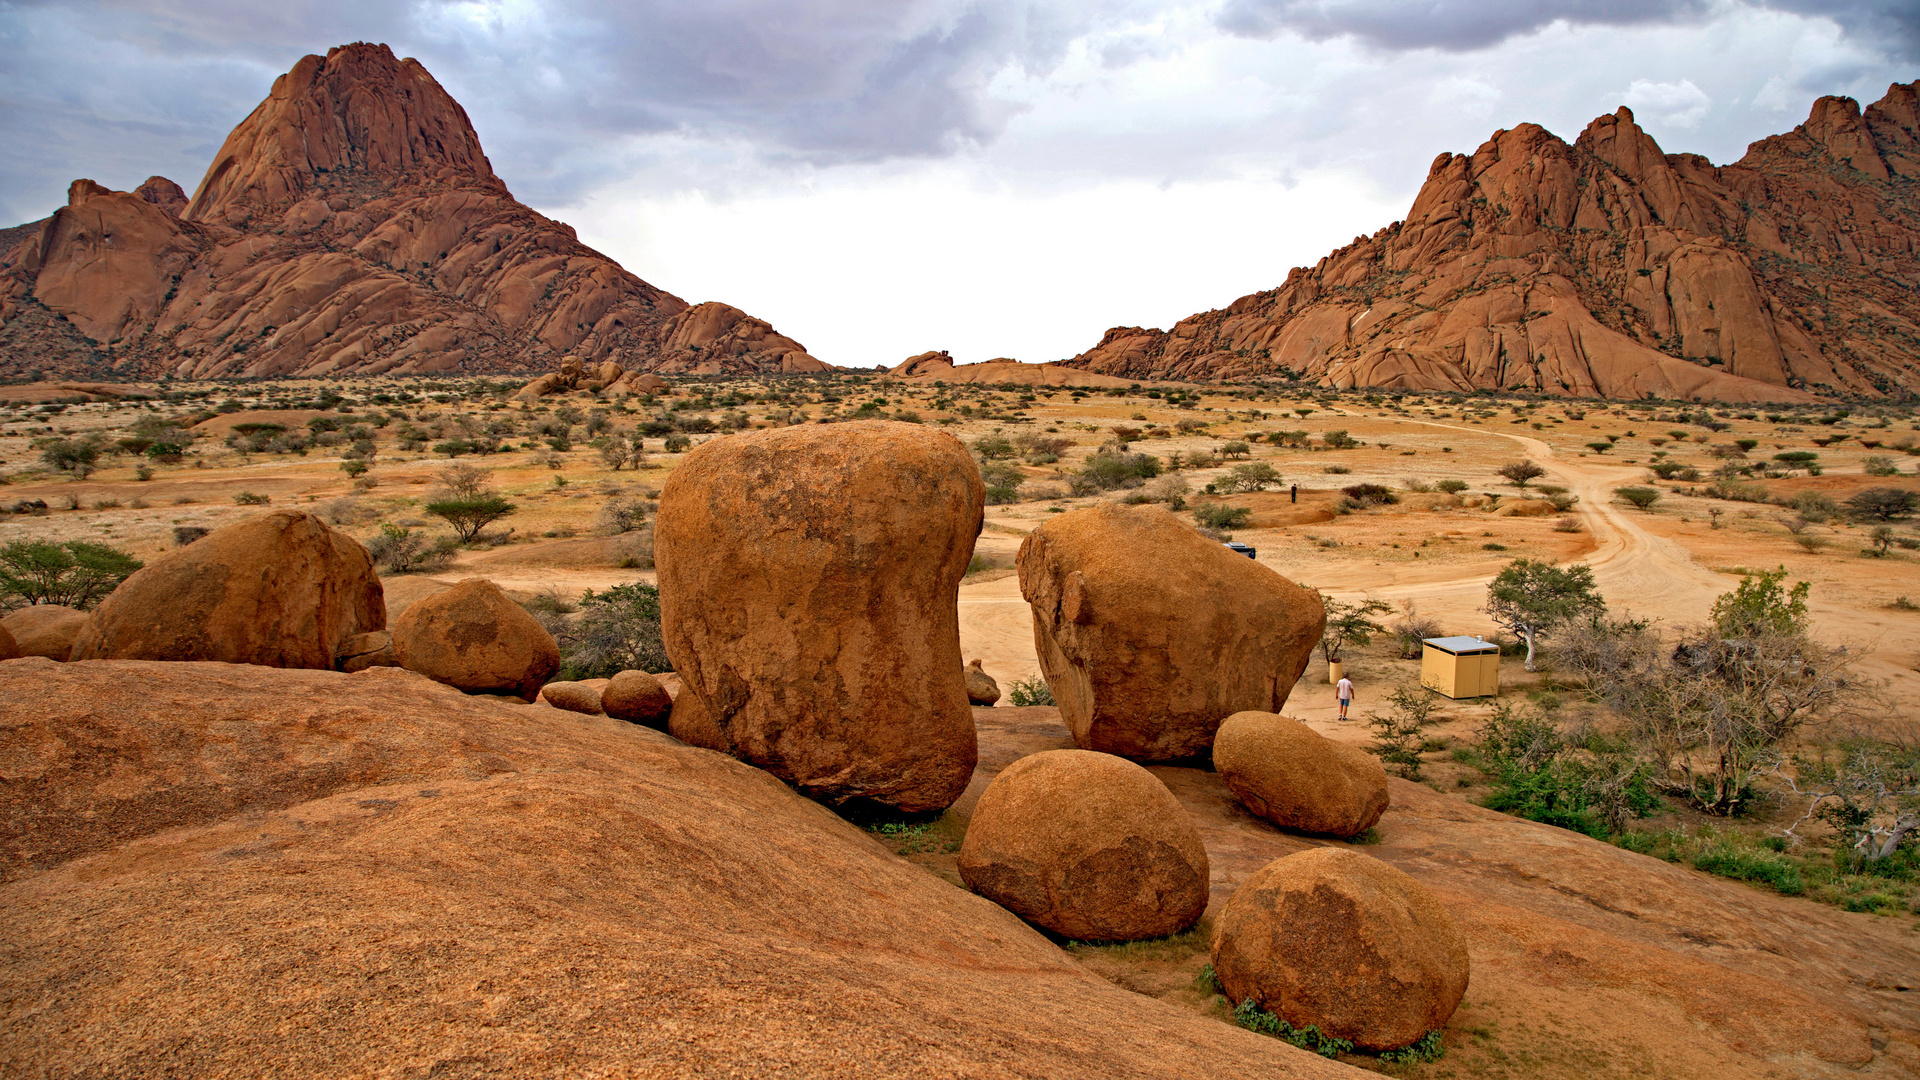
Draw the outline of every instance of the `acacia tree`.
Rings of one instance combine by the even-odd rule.
[[[1534,672],[1538,639],[1553,632],[1556,627],[1583,617],[1600,617],[1607,609],[1594,584],[1591,567],[1579,563],[1562,569],[1547,562],[1520,558],[1508,564],[1489,584],[1487,607],[1483,609],[1496,623],[1520,637],[1527,644],[1525,670]]]
[[[109,545],[77,540],[63,542],[15,541],[0,549],[0,609],[20,604],[54,604],[85,609],[114,590],[124,579],[143,566],[142,562]]]
[[[1649,762],[1651,782],[1711,814],[1737,814],[1753,797],[1753,776],[1777,760],[1780,747],[1806,726],[1871,712],[1882,713],[1881,687],[1851,672],[1858,657],[1847,648],[1824,645],[1807,635],[1806,588],[1782,588],[1783,570],[1751,577],[1716,602],[1711,624],[1682,631],[1674,641],[1654,632],[1644,623],[1603,624],[1597,619],[1575,628],[1557,650],[1562,669],[1625,719],[1625,732]]]
[[[1530,481],[1545,475],[1546,469],[1530,460],[1524,459],[1520,461],[1501,466],[1496,472],[1523,490]]]
[[[443,518],[453,527],[460,543],[470,543],[488,525],[517,511],[517,507],[489,487],[490,471],[462,463],[453,465],[438,474],[444,488],[440,497],[424,506],[425,512]]]
[[[1341,662],[1342,651],[1348,644],[1365,645],[1370,643],[1372,634],[1384,632],[1385,628],[1371,617],[1387,613],[1392,609],[1387,603],[1368,597],[1352,603],[1326,598],[1323,602],[1326,614],[1326,625],[1320,645],[1325,659],[1330,664]]]

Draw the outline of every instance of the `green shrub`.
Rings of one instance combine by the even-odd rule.
[[[1615,488],[1614,495],[1641,510],[1648,510],[1661,499],[1662,493],[1657,489],[1643,486],[1632,485]]]
[[[1049,685],[1041,677],[1016,680],[1010,684],[1009,693],[1010,704],[1015,707],[1036,706],[1051,706],[1057,704]]]
[[[1436,482],[1434,486],[1440,491],[1456,495],[1468,489],[1470,485],[1464,481],[1456,479],[1447,479]]]
[[[1372,483],[1362,483],[1349,486],[1341,489],[1344,495],[1363,506],[1372,506],[1398,503],[1398,498],[1384,485]]]
[[[561,623],[555,636],[562,655],[561,679],[570,680],[608,678],[626,669],[658,673],[672,669],[662,639],[658,588],[644,583],[615,585],[598,594],[590,589],[582,596],[578,618]]]
[[[1798,868],[1779,856],[1760,852],[1746,851],[1723,845],[1702,850],[1693,857],[1695,868],[1709,873],[1768,886],[1785,895],[1798,896],[1806,891],[1805,882]]]
[[[121,582],[144,564],[110,545],[75,540],[62,542],[14,541],[0,548],[0,608],[51,603],[84,610],[113,591]]]
[[[489,492],[470,496],[441,499],[425,504],[424,510],[429,514],[443,518],[454,528],[461,543],[472,542],[486,526],[517,511],[517,506],[497,494]]]
[[[1351,1041],[1326,1035],[1313,1025],[1296,1029],[1283,1019],[1260,1007],[1253,999],[1249,998],[1236,1007],[1233,1013],[1234,1022],[1247,1030],[1276,1037],[1295,1046],[1329,1058],[1353,1051],[1354,1045]]]
[[[270,504],[271,500],[270,496],[244,491],[234,495],[233,500],[236,504],[249,506]]]
[[[1247,507],[1233,507],[1223,503],[1213,502],[1203,502],[1195,505],[1193,511],[1194,519],[1201,525],[1213,529],[1229,529],[1243,526],[1251,517],[1252,509]]]

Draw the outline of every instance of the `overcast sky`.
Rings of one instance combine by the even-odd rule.
[[[767,319],[829,362],[864,366],[946,348],[962,361],[1060,359],[1091,347],[1109,325],[1161,325],[1281,282],[1290,268],[1403,216],[1435,154],[1472,151],[1495,130],[1532,120],[1570,140],[1595,116],[1627,103],[1664,148],[1734,161],[1750,141],[1794,127],[1821,93],[1876,100],[1891,82],[1920,78],[1920,0],[1060,0],[1046,3],[1000,0],[177,0],[0,1],[0,225],[44,217],[80,175],[124,190],[159,172],[192,191],[224,136],[301,55],[353,40],[382,41],[421,60],[469,111],[494,167],[520,199],[559,219],[640,276],[691,301],[721,299]]]

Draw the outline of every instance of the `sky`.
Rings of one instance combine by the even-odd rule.
[[[1110,326],[1160,326],[1283,282],[1289,270],[1403,217],[1436,154],[1470,152],[1497,130],[1532,121],[1571,141],[1590,120],[1625,103],[1665,149],[1733,162],[1751,141],[1793,128],[1823,93],[1876,101],[1891,82],[1920,79],[1920,0],[742,0],[74,0],[0,0],[0,226],[44,217],[78,176],[125,190],[158,173],[193,191],[223,138],[302,55],[354,40],[379,41],[420,60],[467,109],[495,169],[520,200],[575,227],[581,238],[647,280],[690,301],[723,300],[766,320],[829,363],[868,367],[943,348],[959,361],[1063,359],[1092,347]]]

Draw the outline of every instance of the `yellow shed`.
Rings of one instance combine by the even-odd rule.
[[[1498,695],[1499,645],[1473,637],[1455,636],[1442,638],[1424,639],[1421,678],[1422,686],[1453,699],[1458,699]]]

